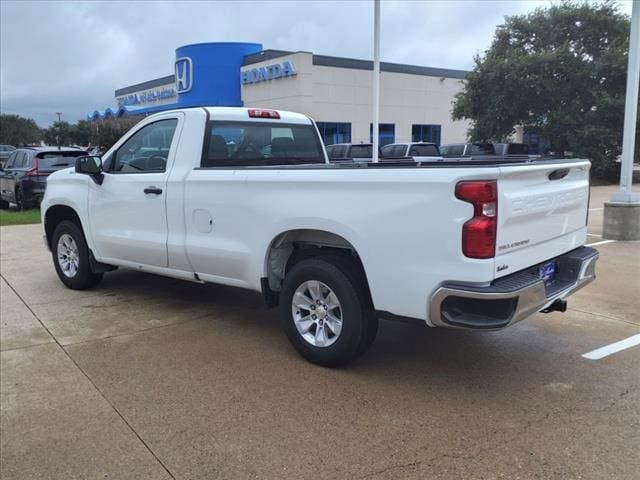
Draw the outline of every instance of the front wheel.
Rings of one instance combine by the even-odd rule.
[[[54,232],[52,239],[51,247],[55,269],[60,279],[67,287],[77,290],[82,290],[90,288],[98,284],[103,277],[103,273],[93,273],[91,270],[89,256],[89,249],[86,243],[82,230],[72,221],[65,220],[59,223]]]
[[[348,256],[309,258],[296,263],[286,275],[281,292],[281,304],[284,327],[289,339],[298,352],[310,362],[329,367],[333,367],[345,364],[353,360],[366,351],[376,336],[378,322],[373,313],[364,280],[364,275],[360,275],[355,264]]]

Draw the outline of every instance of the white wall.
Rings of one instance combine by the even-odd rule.
[[[242,86],[242,96],[245,106],[276,108],[304,113],[321,122],[347,122],[352,124],[352,142],[369,142],[369,125],[372,120],[372,71],[312,65],[312,53],[298,53],[263,62],[242,67],[243,71],[289,60],[297,70],[297,75]],[[381,72],[381,98],[380,123],[395,123],[395,141],[411,141],[411,128],[413,124],[433,124],[442,126],[442,143],[465,142],[468,122],[451,120],[452,103],[454,95],[462,89],[461,80],[455,79],[387,72]]]

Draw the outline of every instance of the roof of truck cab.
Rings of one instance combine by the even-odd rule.
[[[208,111],[211,120],[236,121],[275,122],[306,124],[311,124],[311,119],[303,114],[276,109],[263,107],[215,107],[203,107]],[[255,118],[249,117],[248,110],[271,110],[279,113],[281,119],[267,118]]]

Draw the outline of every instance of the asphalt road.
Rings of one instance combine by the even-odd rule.
[[[640,470],[640,347],[633,347],[594,361],[581,356],[587,352],[640,333],[640,243],[613,242],[597,245],[601,252],[597,281],[571,297],[567,313],[540,314],[503,332],[471,333],[384,322],[369,354],[348,368],[329,370],[306,363],[293,351],[279,327],[277,311],[264,310],[259,294],[224,287],[197,285],[129,271],[111,272],[97,289],[85,292],[66,290],[58,280],[41,239],[40,225],[0,228],[0,350],[0,478],[5,479],[215,479],[253,478],[448,479],[638,479]],[[612,188],[598,187],[593,190],[590,220],[590,243],[601,243],[602,203]]]

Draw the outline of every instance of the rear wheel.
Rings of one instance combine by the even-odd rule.
[[[4,200],[0,199],[0,209],[2,209],[4,210],[9,208],[10,207],[10,203]]]
[[[89,250],[82,231],[74,222],[66,220],[59,223],[55,229],[52,239],[51,247],[55,269],[61,281],[68,287],[72,289],[81,290],[90,288],[98,284],[103,277],[103,273],[93,273],[91,270],[89,256]]]
[[[25,209],[24,197],[21,189],[20,188],[16,188],[14,194],[14,196],[17,208],[20,211]]]
[[[367,350],[376,336],[378,322],[372,311],[366,287],[362,283],[362,276],[358,275],[356,263],[347,256],[309,258],[296,263],[286,275],[281,293],[281,306],[285,330],[289,339],[298,352],[310,362],[329,367],[339,366],[352,361]]]

